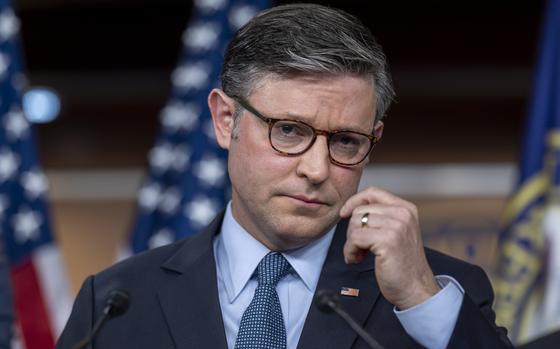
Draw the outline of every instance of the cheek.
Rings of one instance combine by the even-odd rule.
[[[332,184],[337,191],[339,195],[342,200],[341,205],[351,196],[357,192],[362,172],[362,169],[350,169],[337,167],[332,170],[330,178]]]
[[[293,158],[282,156],[272,149],[268,142],[268,138],[264,139],[245,138],[241,134],[238,139],[233,141],[229,151],[229,162],[228,166],[231,179],[234,185],[244,186],[243,190],[253,192],[264,185],[267,187],[274,185],[280,177],[284,177],[290,170],[293,166]]]

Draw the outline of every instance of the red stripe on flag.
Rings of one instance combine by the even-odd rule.
[[[19,324],[22,332],[26,349],[50,349],[54,348],[54,340],[46,307],[41,291],[35,268],[31,261],[27,260],[20,264],[11,268],[12,283],[14,290],[15,307]]]

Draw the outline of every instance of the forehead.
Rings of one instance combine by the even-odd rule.
[[[272,117],[290,118],[308,122],[317,127],[333,129],[346,128],[370,132],[375,117],[376,103],[376,96],[373,78],[354,75],[344,74],[342,75],[333,75],[280,77],[271,75],[259,80],[254,86],[248,98],[254,106]]]

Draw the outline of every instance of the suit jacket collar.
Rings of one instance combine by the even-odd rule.
[[[202,232],[184,241],[178,251],[161,266],[167,273],[175,273],[176,277],[169,283],[161,287],[158,297],[177,349],[198,347],[219,348],[227,348],[227,344],[218,296],[215,260],[213,250],[213,237],[219,233],[223,218],[223,212]],[[375,303],[379,296],[379,292],[374,273],[373,255],[368,256],[365,261],[358,265],[345,265],[342,250],[346,240],[347,220],[342,220],[338,225],[320,276],[317,290],[324,289],[339,293],[342,287],[360,289],[358,297],[341,296],[341,305],[358,323],[364,324]],[[333,347],[331,348],[350,348],[357,335],[337,315],[321,313],[312,303],[297,347],[303,349]]]
[[[179,250],[161,266],[165,272],[177,274],[173,281],[161,286],[158,295],[159,301],[175,344],[176,349],[199,348],[219,348],[227,349],[227,344],[219,301],[215,261],[212,242],[214,237],[219,231],[223,218],[223,214],[217,217],[205,230],[189,239],[185,240]]]

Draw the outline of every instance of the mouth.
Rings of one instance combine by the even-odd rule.
[[[328,205],[328,203],[317,198],[310,197],[302,195],[284,195],[287,197],[294,200],[304,204],[306,205],[315,206],[319,206]]]

